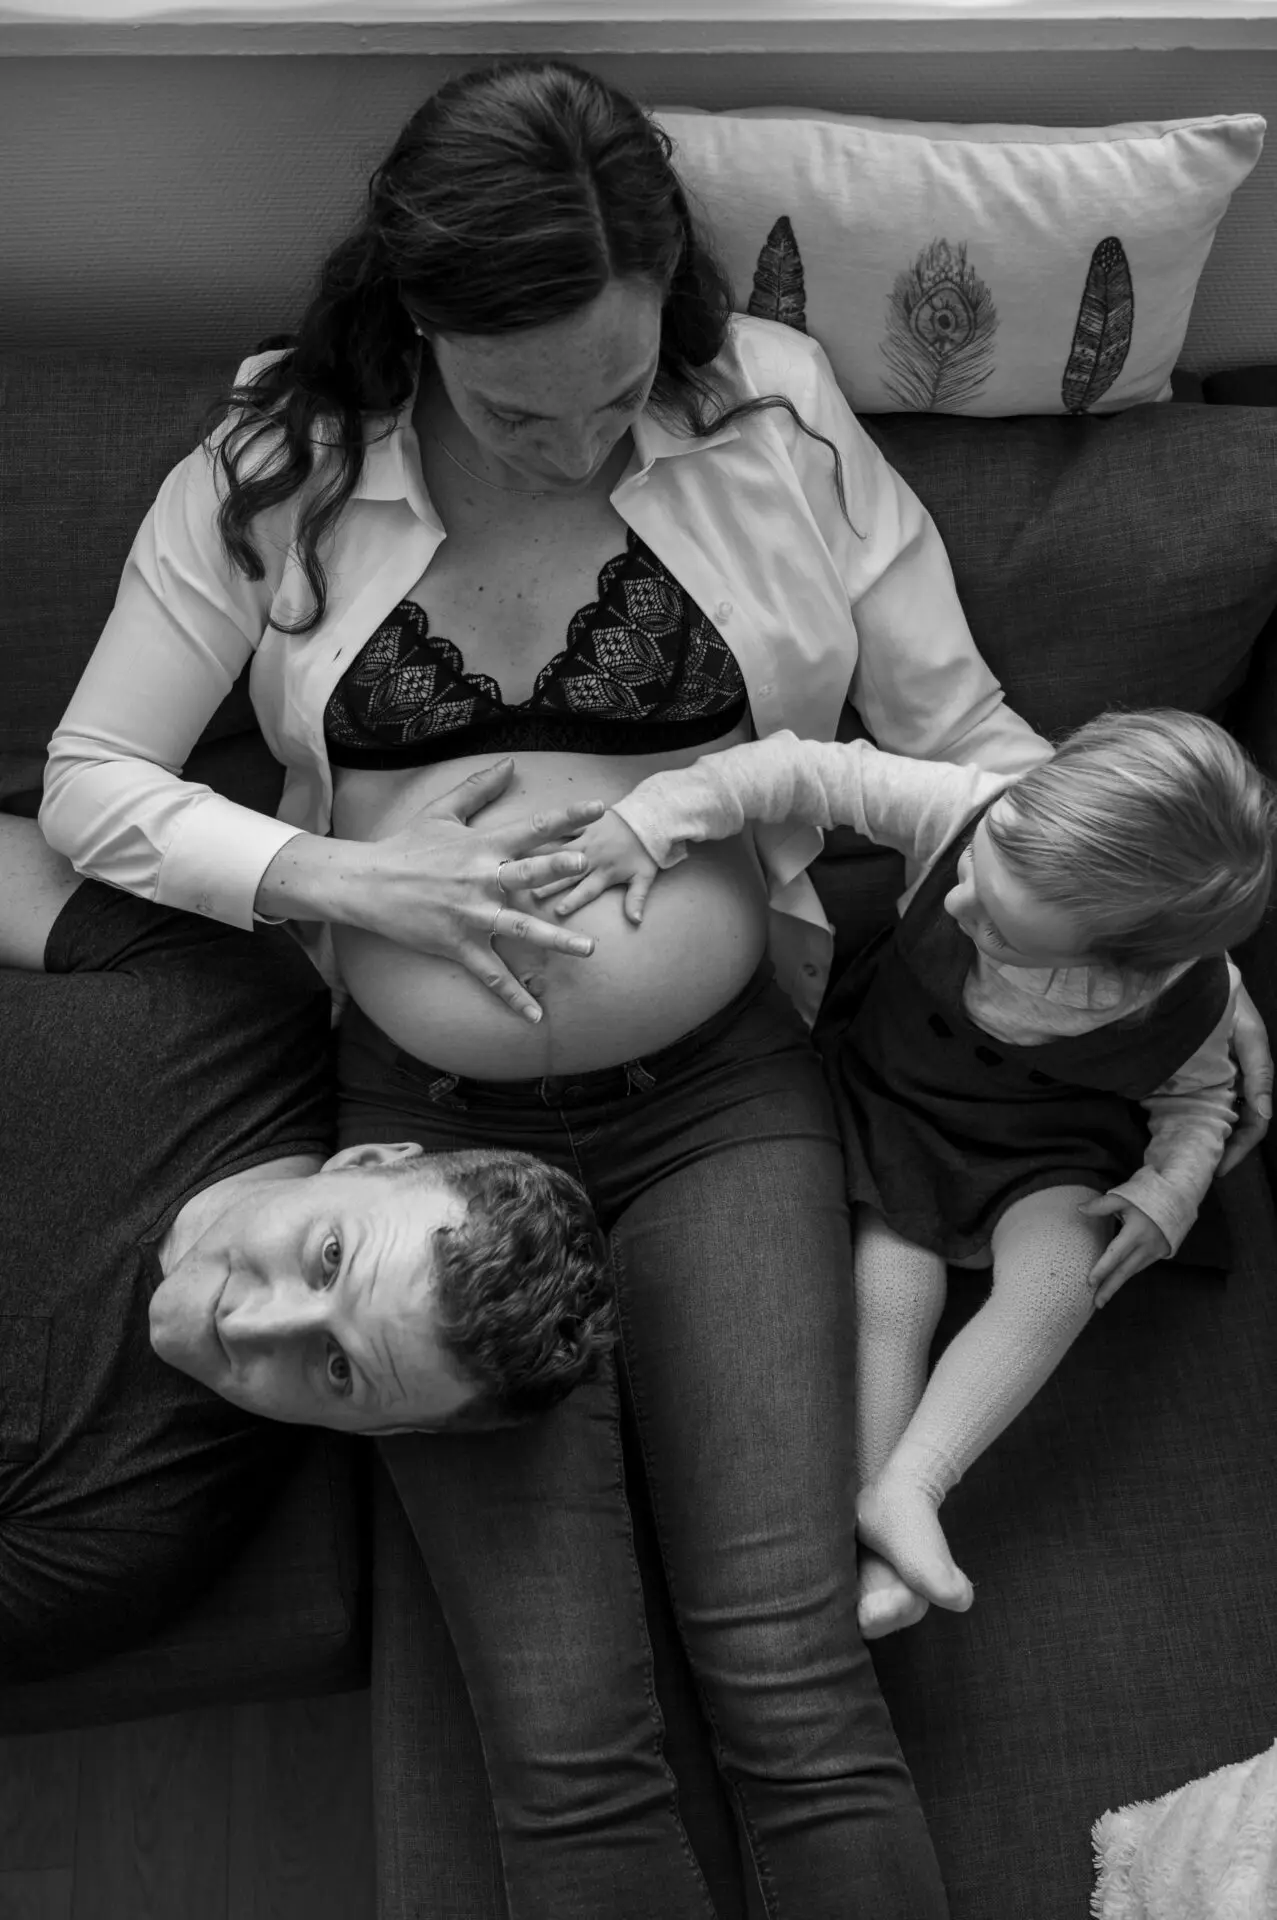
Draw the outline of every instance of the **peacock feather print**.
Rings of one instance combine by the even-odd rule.
[[[1131,346],[1134,304],[1129,262],[1119,238],[1111,235],[1100,241],[1092,254],[1071,347],[1062,381],[1062,402],[1067,413],[1080,414],[1092,407],[1112,386],[1122,371]]]
[[[903,409],[926,411],[953,411],[971,403],[993,370],[993,343],[999,321],[990,290],[967,261],[966,242],[955,245],[939,238],[923,249],[909,269],[897,275],[888,305],[887,330],[880,347],[892,373],[883,384]]]
[[[805,284],[801,258],[790,219],[783,215],[775,221],[759,254],[747,311],[752,316],[780,322],[806,333]]]

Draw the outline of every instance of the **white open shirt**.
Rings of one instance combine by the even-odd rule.
[[[259,880],[281,847],[299,831],[329,831],[333,782],[323,738],[323,711],[337,681],[375,629],[424,574],[446,533],[422,481],[410,398],[395,417],[369,420],[361,481],[321,555],[329,577],[329,603],[323,624],[302,639],[273,631],[272,616],[292,623],[312,604],[292,543],[301,494],[254,522],[266,577],[251,583],[230,566],[217,536],[215,468],[207,448],[196,449],[167,476],[128,556],[114,609],[51,744],[39,826],[79,871],[153,900],[250,928]],[[783,325],[737,316],[712,376],[728,401],[780,393],[841,453],[849,525],[839,509],[830,453],[776,407],[696,440],[670,430],[646,410],[633,425],[634,457],[611,496],[613,505],[715,623],[740,664],[756,731],[831,739],[848,696],[879,746],[899,754],[980,765],[1012,777],[1049,755],[1050,747],[1005,705],[999,684],[977,653],[934,522],[854,418],[817,343]],[[772,946],[779,977],[810,1022],[828,979],[833,937],[805,869],[823,845],[819,828],[792,822],[758,827],[755,838],[770,893]],[[181,778],[180,770],[217,706],[249,662],[251,699],[266,743],[287,770],[277,818],[266,817]],[[337,981],[327,926],[296,928],[326,979]],[[236,377],[243,384],[271,355],[247,359]]]

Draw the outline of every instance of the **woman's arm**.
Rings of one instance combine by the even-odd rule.
[[[1122,1215],[1123,1226],[1091,1274],[1098,1287],[1095,1305],[1103,1306],[1127,1279],[1152,1261],[1176,1253],[1193,1224],[1205,1194],[1220,1170],[1226,1144],[1235,1123],[1234,1070],[1228,1049],[1241,977],[1230,961],[1231,992],[1223,1017],[1186,1063],[1141,1102],[1148,1117],[1150,1139],[1142,1166],[1126,1181],[1084,1205],[1082,1211],[1092,1215]]]
[[[846,587],[860,645],[849,696],[878,745],[900,755],[975,764],[1014,778],[1050,756],[1051,747],[1006,705],[1000,684],[979,654],[961,606],[943,542],[931,516],[856,419],[841,392],[824,352],[805,341],[793,397],[804,419],[837,446],[842,463],[848,518],[839,509],[828,450],[794,429],[790,449],[797,476]],[[760,390],[766,388],[767,370],[757,369]]]
[[[598,816],[596,805],[486,833],[465,823],[509,784],[513,766],[493,768],[424,810],[398,836],[357,844],[301,831],[180,777],[194,744],[254,651],[266,628],[289,537],[283,510],[258,530],[266,578],[252,583],[230,565],[216,530],[217,493],[211,456],[201,447],[169,474],[134,543],[111,616],[51,743],[39,824],[46,840],[81,872],[158,902],[249,929],[260,916],[353,924],[461,963],[526,1018],[540,1018],[537,1004],[494,953],[489,940],[500,910],[502,935],[582,957],[594,943],[552,924],[503,907],[495,876],[502,860],[521,864],[504,875],[505,891],[579,873],[583,863],[572,850],[531,858],[535,846]]]
[[[280,541],[262,540],[267,577],[253,583],[234,570],[221,550],[216,528],[217,501],[211,457],[199,448],[169,474],[141,527],[125,565],[114,609],[50,745],[39,824],[47,840],[82,872],[150,899],[249,928],[261,875],[297,829],[181,779],[181,770],[209,720],[253,653],[265,629],[282,557]]]
[[[1220,1176],[1230,1172],[1266,1135],[1272,1118],[1273,1106],[1274,1063],[1264,1023],[1245,985],[1240,983],[1235,998],[1235,1011],[1230,1043],[1242,1076],[1242,1111],[1218,1170]]]
[[[322,902],[327,918],[367,929],[401,945],[457,961],[514,1010],[534,1023],[541,1018],[541,1007],[492,948],[495,937],[587,957],[596,943],[504,903],[515,892],[571,881],[585,869],[585,858],[573,845],[538,854],[535,849],[581,831],[604,811],[600,802],[583,802],[487,830],[466,824],[509,786],[516,763],[509,759],[473,774],[420,810],[399,833],[377,841],[354,842],[303,834],[289,842],[267,871],[258,894],[259,910],[288,917],[314,918],[314,902]]]

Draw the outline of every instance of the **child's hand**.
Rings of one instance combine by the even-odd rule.
[[[586,855],[587,871],[578,882],[556,882],[533,893],[538,900],[559,894],[552,911],[560,917],[573,913],[614,886],[626,887],[624,909],[626,916],[636,927],[641,921],[646,900],[660,869],[635,834],[615,812],[608,808],[599,820],[586,826],[571,842],[572,851]]]
[[[1095,1305],[1102,1308],[1128,1279],[1146,1267],[1169,1256],[1171,1249],[1165,1234],[1146,1213],[1119,1193],[1109,1192],[1080,1205],[1079,1212],[1094,1217],[1119,1214],[1123,1216],[1122,1224],[1109,1246],[1090,1272],[1089,1280],[1096,1289]]]

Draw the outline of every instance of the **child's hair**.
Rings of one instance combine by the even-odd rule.
[[[1006,865],[1042,900],[1076,912],[1086,932],[1088,953],[1125,972],[1154,977],[1187,960],[1222,953],[1249,937],[1264,916],[1273,876],[1273,841],[1277,826],[1277,791],[1224,728],[1201,716],[1172,709],[1105,713],[1065,738],[1052,759],[1015,784],[985,818],[989,836]]]

